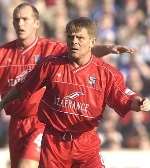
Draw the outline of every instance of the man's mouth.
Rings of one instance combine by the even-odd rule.
[[[71,48],[71,51],[74,52],[78,51],[80,49],[76,48]]]
[[[20,30],[16,31],[20,34],[26,32],[22,29],[18,29]]]

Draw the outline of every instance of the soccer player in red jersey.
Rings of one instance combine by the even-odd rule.
[[[56,55],[59,53],[65,53],[67,49],[66,45],[58,42],[51,41],[45,38],[38,38],[38,30],[40,25],[39,20],[39,14],[36,8],[31,5],[27,3],[23,3],[15,8],[13,15],[13,22],[16,32],[18,39],[8,43],[0,47],[0,93],[3,97],[10,87],[16,86],[15,84],[24,79],[28,72],[32,70],[34,66],[44,58],[50,54],[52,55]],[[32,95],[29,99],[24,100],[23,102],[15,101],[9,104],[5,109],[6,113],[11,116],[10,124],[9,129],[9,144],[10,150],[11,168],[21,168],[25,167],[32,168],[37,168],[40,154],[40,148],[41,140],[44,128],[44,124],[38,121],[36,114],[39,102],[44,92],[44,89],[41,90]]]
[[[77,167],[84,168],[103,168],[105,167],[99,155],[100,147],[100,141],[98,136],[96,133],[96,129],[98,125],[98,120],[102,119],[104,108],[107,104],[114,109],[120,116],[124,116],[129,110],[150,112],[150,100],[146,98],[144,99],[135,94],[135,93],[126,87],[121,73],[113,67],[107,64],[100,59],[95,57],[91,52],[91,50],[95,43],[95,34],[96,30],[95,25],[89,18],[78,18],[69,22],[66,27],[67,42],[68,48],[68,53],[62,54],[58,57],[49,57],[41,63],[36,66],[26,77],[26,79],[19,83],[12,89],[8,93],[2,100],[0,103],[0,110],[8,103],[13,100],[19,101],[28,99],[41,88],[45,87],[45,91],[39,106],[39,119],[46,124],[42,140],[40,163],[39,167],[44,168],[73,168]]]
[[[22,3],[15,8],[13,14],[13,22],[16,32],[18,39],[4,45],[0,47],[0,84],[0,93],[3,97],[9,89],[11,87],[15,86],[18,82],[23,80],[28,73],[33,69],[33,67],[45,57],[49,55],[59,55],[65,53],[67,50],[67,45],[57,42],[51,41],[45,38],[38,38],[38,30],[40,25],[39,18],[39,14],[36,8],[30,4],[26,3]],[[33,94],[30,98],[26,99],[22,102],[18,101],[15,101],[9,104],[5,109],[6,113],[11,116],[10,124],[9,129],[9,144],[10,150],[11,168],[37,168],[40,154],[40,148],[43,131],[45,125],[38,121],[36,114],[41,97],[44,92],[44,87],[42,89]],[[109,45],[107,46],[97,46],[94,51],[98,52],[102,55],[111,52],[119,52],[130,51],[130,49],[119,46],[115,47]]]

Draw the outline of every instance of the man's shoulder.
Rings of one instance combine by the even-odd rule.
[[[99,67],[99,68],[107,73],[111,73],[113,75],[122,75],[118,68],[104,61],[103,59],[99,58],[96,57],[94,61],[97,67]]]
[[[55,64],[59,64],[63,63],[68,62],[68,56],[64,54],[60,54],[62,55],[56,56],[50,55],[44,58],[40,63],[43,63],[41,64],[46,63],[50,63],[54,65]]]
[[[36,47],[41,48],[42,53],[47,56],[50,55],[55,55],[55,56],[60,54],[65,53],[68,51],[67,46],[66,44],[62,42],[56,41],[46,38],[40,38],[38,41],[37,45],[39,45]]]
[[[18,40],[14,40],[9,42],[8,42],[1,45],[0,48],[1,49],[10,49],[8,48],[12,49],[11,48],[13,49],[16,45],[16,41]]]
[[[106,63],[104,62],[103,66],[107,72],[107,74],[108,74],[112,77],[115,82],[118,81],[124,80],[123,74],[121,72],[118,68],[108,63]]]
[[[44,45],[42,44],[49,46],[50,47],[54,46],[67,47],[66,43],[65,43],[58,41],[57,41],[53,39],[41,37],[42,38],[39,38],[38,42],[40,45]]]

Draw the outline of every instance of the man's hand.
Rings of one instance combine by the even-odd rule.
[[[136,51],[136,49],[127,47],[128,46],[116,45],[112,45],[108,46],[110,45],[106,46],[109,48],[107,49],[111,51],[109,52],[116,54],[127,53],[134,54]]]
[[[135,111],[139,112],[137,111],[150,112],[150,100],[148,98],[144,98],[144,100],[142,97],[136,96],[133,100],[131,104],[131,110]]]
[[[140,111],[150,112],[150,100],[147,98],[145,98],[142,102],[140,106]]]

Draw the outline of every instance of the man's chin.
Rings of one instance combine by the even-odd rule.
[[[17,35],[18,39],[23,40],[27,38],[23,35],[18,35],[18,37]]]
[[[79,58],[79,54],[73,53],[72,52],[71,57],[75,59]]]

